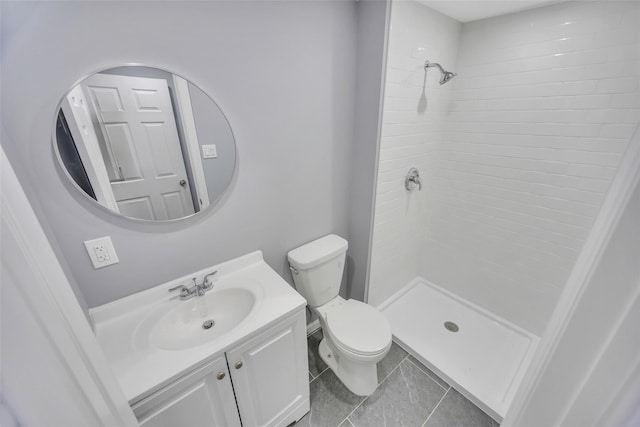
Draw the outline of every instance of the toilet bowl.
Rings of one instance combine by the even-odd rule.
[[[338,295],[343,273],[347,247],[347,241],[336,235],[329,235],[288,252],[288,258],[297,291],[306,298],[311,309],[318,317],[324,333],[324,337],[319,346],[320,357],[352,392],[358,395],[369,395],[376,389],[378,382],[376,365],[389,351],[392,340],[390,326],[380,312],[365,303],[351,299],[346,300]]]
[[[388,352],[392,343],[390,326],[383,316],[372,307],[359,301],[351,299],[345,300],[338,296],[326,304],[312,309],[319,317],[324,333],[324,337],[320,344],[319,351],[320,357],[334,372],[343,383],[354,393],[358,395],[369,395],[376,389],[378,382],[376,365]]]

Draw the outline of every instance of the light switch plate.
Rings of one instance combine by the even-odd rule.
[[[208,158],[217,158],[217,148],[215,144],[211,144],[209,145],[204,145],[202,146],[203,158],[207,159]]]
[[[95,269],[118,263],[119,261],[112,242],[109,236],[105,236],[97,239],[89,240],[84,242],[87,251]]]

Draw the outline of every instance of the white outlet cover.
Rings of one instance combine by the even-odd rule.
[[[112,242],[109,236],[105,236],[97,239],[89,240],[84,242],[86,249],[95,269],[118,263],[119,261]]]

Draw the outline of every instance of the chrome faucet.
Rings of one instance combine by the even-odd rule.
[[[190,289],[187,286],[183,285],[179,285],[177,286],[169,289],[169,292],[174,292],[172,291],[180,290],[180,294],[179,296],[180,300],[184,300],[188,299],[192,297]]]
[[[204,276],[202,283],[198,284],[196,277],[192,277],[193,286],[189,287],[185,285],[179,285],[168,290],[170,292],[180,290],[179,299],[183,301],[193,298],[193,297],[204,296],[206,292],[210,290],[214,287],[214,283],[211,277],[218,273],[215,271]]]
[[[196,297],[200,296],[204,296],[205,292],[203,284],[198,284],[195,277],[193,279],[192,277],[193,284],[192,288],[193,296]]]
[[[211,279],[210,278],[217,274],[217,270],[216,270],[204,276],[203,280],[202,287],[205,292],[213,288],[214,284],[213,280]]]

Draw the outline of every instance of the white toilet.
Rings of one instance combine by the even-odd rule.
[[[296,288],[299,293],[304,296],[312,310],[318,315],[325,336],[319,345],[319,352],[322,359],[351,391],[358,395],[369,395],[376,389],[378,382],[376,365],[389,351],[392,341],[391,329],[387,321],[378,310],[364,303],[351,299],[345,300],[338,295],[342,279],[348,244],[344,238],[331,234],[290,251],[288,257]]]

